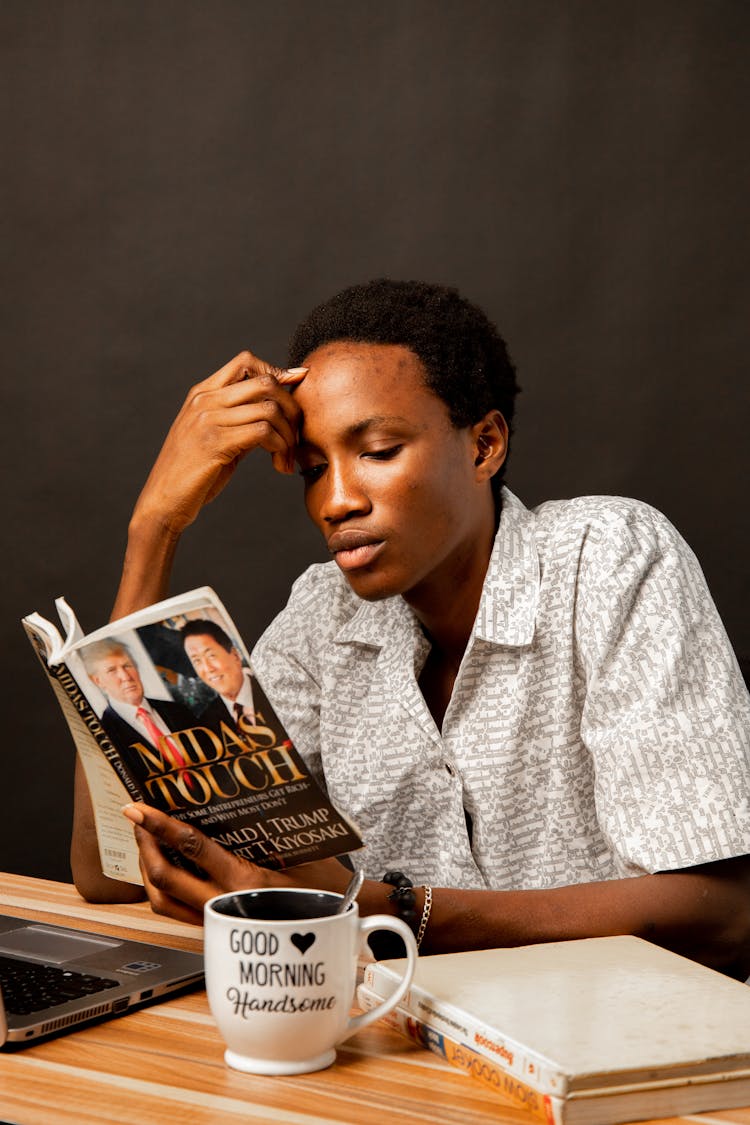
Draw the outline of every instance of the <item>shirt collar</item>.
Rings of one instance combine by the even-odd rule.
[[[351,642],[360,643],[380,649],[396,641],[413,646],[415,638],[422,637],[426,642],[416,615],[399,595],[379,601],[360,600],[354,615],[345,623],[336,636],[336,641],[344,643]]]
[[[219,697],[222,701],[230,714],[234,717],[236,713],[235,709],[235,705],[239,703],[243,708],[253,710],[253,699],[251,686],[246,669],[243,669],[243,679],[241,688],[234,700],[220,694]]]
[[[540,570],[534,532],[534,516],[511,491],[504,486],[500,522],[483,587],[473,634],[479,638],[498,645],[523,646],[531,644],[533,639],[540,581]],[[360,643],[380,649],[393,643],[413,648],[428,643],[413,612],[400,596],[374,602],[360,601],[354,614],[339,631],[335,639],[342,643]]]
[[[136,705],[130,704],[123,701],[108,698],[108,703],[111,709],[115,711],[120,717],[131,725],[137,722],[137,711],[144,710],[153,719],[155,715],[154,709],[150,705],[145,697]]]
[[[486,576],[474,629],[475,636],[492,643],[511,646],[527,646],[533,642],[540,584],[540,569],[534,529],[535,517],[510,490],[503,487],[501,518]]]

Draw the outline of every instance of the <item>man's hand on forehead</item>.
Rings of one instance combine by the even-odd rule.
[[[170,430],[133,514],[148,525],[154,524],[172,537],[179,535],[196,517],[202,507],[216,497],[227,484],[239,462],[255,448],[262,448],[269,454],[277,471],[293,474],[300,411],[290,392],[306,376],[307,368],[281,369],[259,358],[249,351],[243,351],[210,376],[192,387]]]

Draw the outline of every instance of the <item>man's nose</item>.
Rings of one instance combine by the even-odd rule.
[[[367,494],[358,479],[357,472],[330,464],[324,482],[324,494],[320,512],[322,519],[329,523],[335,523],[370,511],[371,505]]]

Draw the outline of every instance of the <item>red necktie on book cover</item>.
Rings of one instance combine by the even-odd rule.
[[[178,768],[182,767],[183,771],[181,775],[190,787],[194,781],[184,769],[186,762],[184,756],[172,739],[161,731],[145,708],[139,707],[136,712],[136,717],[142,722],[146,729],[150,740],[156,748],[160,747],[172,761],[173,765]]]

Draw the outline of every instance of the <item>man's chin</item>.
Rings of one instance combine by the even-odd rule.
[[[235,702],[242,688],[242,681],[238,684],[228,684],[223,680],[219,683],[212,683],[208,685],[219,695],[233,703]]]
[[[350,572],[344,574],[348,584],[354,593],[364,601],[375,602],[399,595],[402,592],[400,586],[394,583],[390,583],[373,575],[366,575],[362,573]]]

